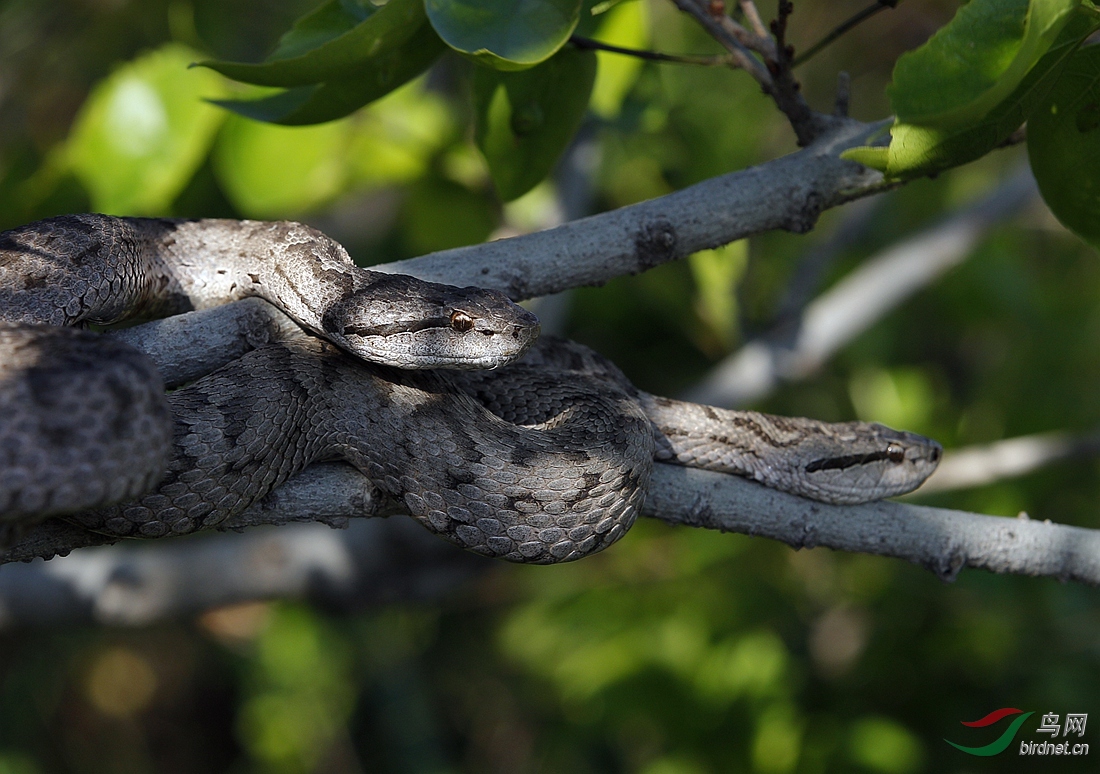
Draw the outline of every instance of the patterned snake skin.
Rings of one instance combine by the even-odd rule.
[[[912,490],[930,474],[939,460],[939,445],[919,436],[865,423],[832,424],[682,403],[640,392],[609,362],[576,343],[552,340],[538,342],[538,320],[496,291],[445,286],[356,268],[338,243],[301,224],[217,220],[177,221],[82,215],[45,220],[0,235],[0,344],[0,523],[21,524],[55,514],[110,534],[153,537],[208,528],[239,512],[315,460],[344,459],[363,471],[386,496],[401,504],[427,528],[475,552],[519,562],[551,563],[575,559],[607,547],[630,528],[643,501],[654,459],[733,473],[825,502],[854,504]],[[167,397],[154,367],[136,350],[74,327],[205,308],[248,296],[266,298],[325,341],[308,337],[261,348]]]

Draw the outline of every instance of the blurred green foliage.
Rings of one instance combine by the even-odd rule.
[[[1096,770],[1089,760],[969,759],[942,740],[974,741],[959,724],[1001,707],[1100,714],[1100,597],[1094,588],[966,571],[951,585],[904,563],[819,549],[798,551],[760,539],[641,523],[614,549],[571,566],[497,567],[444,600],[335,616],[290,603],[245,605],[143,630],[67,629],[0,633],[0,772],[423,772],[874,773]],[[558,190],[551,181],[510,205],[500,203],[470,131],[472,103],[457,85],[469,62],[448,55],[426,76],[345,119],[304,129],[262,125],[219,111],[196,97],[258,97],[186,63],[200,57],[258,62],[312,2],[302,0],[6,0],[0,10],[0,222],[5,227],[69,211],[307,219],[343,241],[362,263],[388,261],[555,221]],[[819,376],[778,391],[762,408],[835,420],[857,417],[899,424],[957,446],[1046,430],[1086,431],[1100,422],[1100,258],[1038,208],[996,228],[963,265],[852,343]],[[769,324],[802,255],[830,234],[844,213],[831,211],[810,235],[769,234],[571,296],[563,331],[614,358],[642,388],[672,395],[696,381],[711,363]],[[602,54],[585,129],[592,209],[620,207],[792,150],[791,133],[759,90],[739,72],[653,65]],[[853,32],[800,71],[811,103],[828,106],[837,70],[853,73],[853,113],[868,120],[887,114],[884,88],[896,57],[929,35],[953,13],[953,3],[912,0]],[[1100,462],[1083,459],[976,490],[924,499],[937,505],[1100,527]],[[995,185],[1021,157],[1016,149],[893,192],[827,279],[834,280],[876,251]],[[706,54],[716,47],[667,3],[627,0],[590,24],[619,44]],[[797,2],[790,34],[802,48],[861,2]]]

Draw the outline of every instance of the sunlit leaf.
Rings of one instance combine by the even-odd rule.
[[[313,771],[330,755],[333,743],[344,731],[355,701],[351,645],[340,632],[306,609],[286,606],[279,609],[259,639],[256,655],[248,664],[251,673],[238,709],[237,722],[239,739],[252,758],[263,762],[267,771]]]
[[[231,117],[217,143],[214,168],[224,190],[240,211],[255,217],[281,217],[314,209],[350,188],[406,183],[421,175],[454,131],[443,97],[425,90],[422,83],[413,83],[375,102],[355,118],[309,127],[280,127]]]
[[[899,122],[949,129],[969,126],[987,114],[1012,93],[1057,37],[1073,10],[1080,5],[1079,0],[973,0],[961,7],[953,20],[942,28],[923,46],[899,58],[888,93]]]
[[[736,292],[738,281],[746,269],[748,261],[747,241],[741,240],[717,249],[700,251],[689,256],[688,261],[696,287],[696,314],[705,326],[707,336],[700,337],[700,349],[709,350],[716,356],[723,354],[733,343],[738,324]]]
[[[637,79],[644,62],[639,58],[597,51],[598,69],[590,106],[595,114],[606,119],[615,118],[620,112],[623,100]],[[649,45],[649,30],[648,5],[639,1],[616,5],[603,15],[595,37],[600,41],[622,47],[640,49]]]
[[[281,217],[309,211],[330,200],[347,185],[348,169],[343,157],[347,142],[347,127],[341,122],[298,128],[277,127],[231,116],[226,122],[217,145],[214,160],[218,179],[229,198],[243,214],[260,218]]]
[[[1062,223],[1100,249],[1100,45],[1080,48],[1070,59],[1060,79],[1028,123],[1028,149],[1031,165],[1044,200]]]
[[[794,771],[799,759],[802,745],[802,737],[805,724],[789,702],[781,701],[773,704],[758,716],[756,732],[752,748],[754,771],[766,774],[787,774]]]
[[[413,82],[373,103],[365,110],[356,115],[350,125],[353,130],[345,157],[356,185],[382,185],[406,183],[418,178],[427,171],[435,155],[445,147],[455,131],[446,99],[436,91],[425,88],[422,82]]]
[[[88,191],[95,210],[115,214],[164,214],[199,166],[224,115],[201,99],[224,90],[221,78],[209,72],[189,71],[186,66],[195,59],[195,52],[179,44],[170,44],[127,63],[95,87],[78,115],[63,153],[69,166]]]
[[[1030,116],[1058,80],[1066,63],[1084,38],[1100,27],[1097,16],[1093,12],[1081,11],[1075,15],[1063,29],[1058,39],[1010,95],[982,118],[965,127],[945,128],[897,122],[891,129],[891,141],[888,148],[857,148],[844,152],[843,157],[883,171],[890,179],[905,179],[924,175],[951,168],[983,156],[1002,142]]]
[[[550,172],[578,128],[586,110],[596,70],[596,59],[593,52],[565,49],[540,66],[520,72],[501,72],[479,67],[474,76],[474,92],[477,121],[475,132],[477,143],[488,161],[492,178],[501,198],[506,201],[519,197],[535,186]]]
[[[482,64],[503,70],[523,69],[547,60],[565,44],[578,22],[581,0],[425,0],[428,17],[440,37],[452,48],[475,59]]]

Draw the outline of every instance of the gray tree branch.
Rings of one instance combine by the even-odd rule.
[[[65,560],[6,566],[0,574],[0,626],[83,620],[120,624],[139,624],[191,613],[217,605],[288,596],[302,597],[347,608],[383,601],[441,595],[459,581],[488,568],[491,563],[465,553],[433,537],[407,519],[364,520],[350,498],[344,498],[342,514],[326,502],[329,520],[352,520],[352,528],[339,533],[309,524],[274,530],[252,530],[242,535],[201,536],[154,546],[145,541],[126,541],[128,545],[80,551]],[[772,538],[797,549],[821,546],[906,560],[927,568],[948,582],[966,567],[1100,585],[1100,532],[1021,518],[1004,518],[889,501],[856,506],[831,506],[782,493],[733,476],[657,463],[642,515],[672,524]],[[363,479],[346,465],[330,464],[309,469],[308,486],[337,493]],[[295,500],[302,476],[284,485],[282,497]]]
[[[639,273],[690,254],[775,229],[804,233],[811,229],[822,211],[889,188],[880,173],[839,158],[840,152],[867,142],[886,123],[864,124],[846,119],[831,133],[799,152],[744,170],[716,177],[666,196],[570,222],[548,230],[489,243],[443,251],[374,268],[457,285],[475,285],[499,289],[515,300],[547,295],[573,287],[602,284],[619,276]]]
[[[799,380],[815,372],[837,351],[900,304],[962,262],[986,233],[997,223],[1007,219],[1038,197],[1031,171],[1022,169],[988,196],[874,256],[807,305],[799,319],[747,344],[718,364],[708,376],[686,395],[687,400],[727,407],[745,405],[761,399],[783,381]]]
[[[1042,468],[1062,461],[1091,459],[1100,454],[1100,429],[1078,435],[1061,432],[1044,433],[1006,439],[984,445],[965,447],[947,452],[937,470],[921,489],[922,494],[983,486],[999,481],[1022,476]]]
[[[117,545],[82,549],[63,559],[5,566],[0,573],[0,628],[82,622],[112,625],[140,625],[194,614],[216,607],[268,599],[299,598],[333,609],[351,611],[396,601],[437,599],[465,580],[484,571],[489,563],[435,537],[409,519],[354,519],[345,530],[333,530],[321,524],[295,524],[257,529],[238,534],[209,534],[163,543],[127,541]]]

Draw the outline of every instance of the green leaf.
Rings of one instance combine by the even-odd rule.
[[[907,179],[930,174],[957,166],[983,156],[1002,142],[1032,114],[1058,80],[1067,62],[1083,40],[1100,26],[1097,13],[1083,9],[1073,15],[1045,56],[1036,64],[1012,93],[983,117],[964,127],[950,128],[917,125],[898,121],[891,129],[891,141],[888,148],[856,148],[842,153],[843,157],[883,171],[889,179]]]
[[[284,217],[314,210],[352,187],[374,187],[406,183],[424,174],[432,159],[454,134],[445,100],[440,95],[426,90],[421,83],[413,83],[379,100],[353,118],[311,127],[283,127],[230,117],[217,141],[214,157],[214,169],[222,189],[240,212],[253,217]]]
[[[313,51],[349,32],[380,9],[368,0],[329,0],[311,12],[297,20],[289,31],[282,36],[275,51],[267,57],[267,61],[296,59]]]
[[[491,176],[501,198],[506,201],[517,198],[538,184],[550,171],[578,128],[585,113],[596,72],[595,52],[565,49],[539,66],[520,72],[502,72],[478,67],[474,75],[474,95],[477,118],[474,137],[488,162]]]
[[[213,100],[215,104],[255,120],[286,125],[316,124],[341,118],[394,90],[426,70],[446,47],[426,22],[400,47],[379,54],[364,66],[352,70],[343,77],[324,83],[294,88],[257,100]]]
[[[644,62],[638,58],[597,51],[598,69],[591,102],[592,111],[603,119],[613,119],[619,115],[624,99],[637,80]],[[649,30],[648,5],[640,2],[616,4],[603,17],[596,34],[597,40],[622,47],[640,49],[649,46]]]
[[[1068,62],[1061,78],[1028,122],[1028,149],[1031,165],[1043,197],[1053,213],[1063,224],[1096,247],[1100,249],[1100,45],[1080,48]]]
[[[738,323],[737,284],[744,274],[748,260],[748,244],[746,240],[741,240],[716,249],[700,251],[688,256],[688,264],[695,282],[695,311],[706,330],[696,337],[698,343],[704,351],[710,351],[717,355],[728,351],[733,344],[736,336]]]
[[[841,153],[841,157],[847,160],[853,161],[885,173],[889,166],[889,148],[884,146],[862,146],[849,149]]]
[[[565,44],[578,22],[581,0],[424,0],[428,17],[439,36],[452,48],[487,66],[502,70],[517,70],[527,68],[549,59]]]
[[[239,81],[264,86],[299,87],[339,80],[357,80],[370,77],[372,71],[393,67],[394,56],[411,56],[422,62],[415,49],[423,43],[425,29],[428,25],[422,0],[391,0],[379,9],[364,0],[330,0],[314,12],[300,19],[283,38],[275,52],[264,63],[252,64],[209,60],[197,63]]]
[[[454,138],[455,130],[447,99],[436,91],[425,88],[422,82],[414,82],[379,100],[347,122],[354,129],[344,155],[354,182],[358,185],[377,186],[409,183],[424,176],[439,153]]]
[[[498,222],[498,214],[490,195],[475,193],[461,185],[449,180],[428,177],[418,181],[409,189],[402,206],[401,219],[402,245],[414,255],[418,255],[482,242],[487,239]]]
[[[923,46],[899,58],[888,93],[899,122],[948,129],[969,126],[987,114],[1011,94],[1055,40],[1074,9],[1080,6],[1080,0],[971,0]]]
[[[169,44],[124,65],[94,88],[80,111],[62,153],[69,167],[89,192],[93,208],[104,213],[133,215],[166,213],[175,197],[182,191],[205,156],[224,115],[202,100],[202,96],[223,91],[223,80],[212,73],[186,69],[197,53],[179,44]]]
[[[310,211],[329,201],[346,188],[349,169],[343,156],[347,143],[347,126],[341,121],[318,126],[289,128],[254,122],[231,116],[226,122],[215,149],[214,169],[222,188],[238,210],[250,217],[271,218],[291,216]]]

